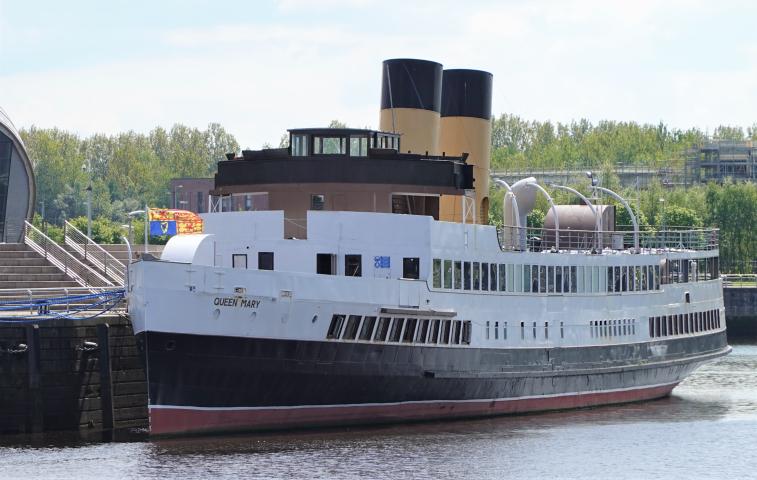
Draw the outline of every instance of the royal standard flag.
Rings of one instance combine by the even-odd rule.
[[[149,209],[150,235],[155,236],[201,233],[203,232],[203,219],[191,211],[172,209],[153,209]]]

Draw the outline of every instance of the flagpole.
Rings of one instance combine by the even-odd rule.
[[[149,220],[149,207],[146,203],[145,210],[145,218],[144,239],[144,253],[148,253],[148,242]]]

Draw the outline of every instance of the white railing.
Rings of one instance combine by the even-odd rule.
[[[114,286],[112,282],[79,260],[49,237],[26,220],[25,225],[25,243],[68,276],[84,287],[93,287]]]
[[[118,285],[123,286],[125,281],[126,273],[126,266],[112,255],[69,222],[65,220],[64,227],[65,244],[72,248],[88,262]]]

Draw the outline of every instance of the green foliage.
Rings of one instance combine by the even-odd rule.
[[[527,215],[527,227],[532,228],[542,228],[544,225],[545,216],[546,216],[544,211],[539,209],[535,209]]]
[[[91,237],[96,243],[105,244],[110,244],[123,243],[121,237],[126,233],[120,223],[111,220],[103,216],[93,219]],[[83,216],[70,220],[71,224],[86,235],[87,233],[87,218]]]
[[[58,129],[42,129],[34,127],[20,131],[34,166],[37,185],[38,210],[44,204],[46,221],[61,225],[65,219],[86,215],[87,191],[91,174],[93,218],[103,217],[116,222],[126,222],[126,212],[145,206],[165,207],[170,204],[169,179],[179,177],[208,177],[215,173],[217,161],[224,159],[224,153],[240,151],[235,139],[218,124],[210,123],[205,131],[176,124],[168,131],[159,127],[144,135],[132,131],[110,136],[97,134],[85,139]]]
[[[673,227],[680,226],[696,228],[701,228],[703,225],[703,221],[700,215],[693,210],[689,208],[677,205],[672,205],[664,208],[658,215],[655,222],[657,226],[662,226]]]
[[[720,253],[722,270],[734,273],[752,273],[752,264],[757,258],[757,186],[753,183],[734,183],[721,186],[713,184],[708,185],[706,193],[706,199],[708,207],[705,220],[708,224],[712,224],[720,228]]]
[[[603,169],[603,186],[614,189],[607,173],[612,172],[616,165],[669,166],[670,162],[680,164],[683,160],[682,153],[684,149],[705,139],[705,135],[697,129],[681,130],[672,130],[662,123],[655,125],[630,122],[601,121],[595,125],[584,119],[567,124],[547,122],[528,121],[514,115],[504,114],[492,121],[492,168],[511,170],[585,168]],[[736,135],[727,127],[721,127],[723,135]]]

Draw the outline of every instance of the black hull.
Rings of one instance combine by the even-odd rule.
[[[454,348],[363,343],[297,341],[148,332],[139,334],[147,352],[152,433],[179,433],[223,429],[282,428],[466,416],[476,416],[582,406],[647,399],[667,395],[674,386],[705,361],[728,352],[725,332],[646,343],[594,347],[481,349],[466,347]],[[254,416],[253,412],[274,414]]]

